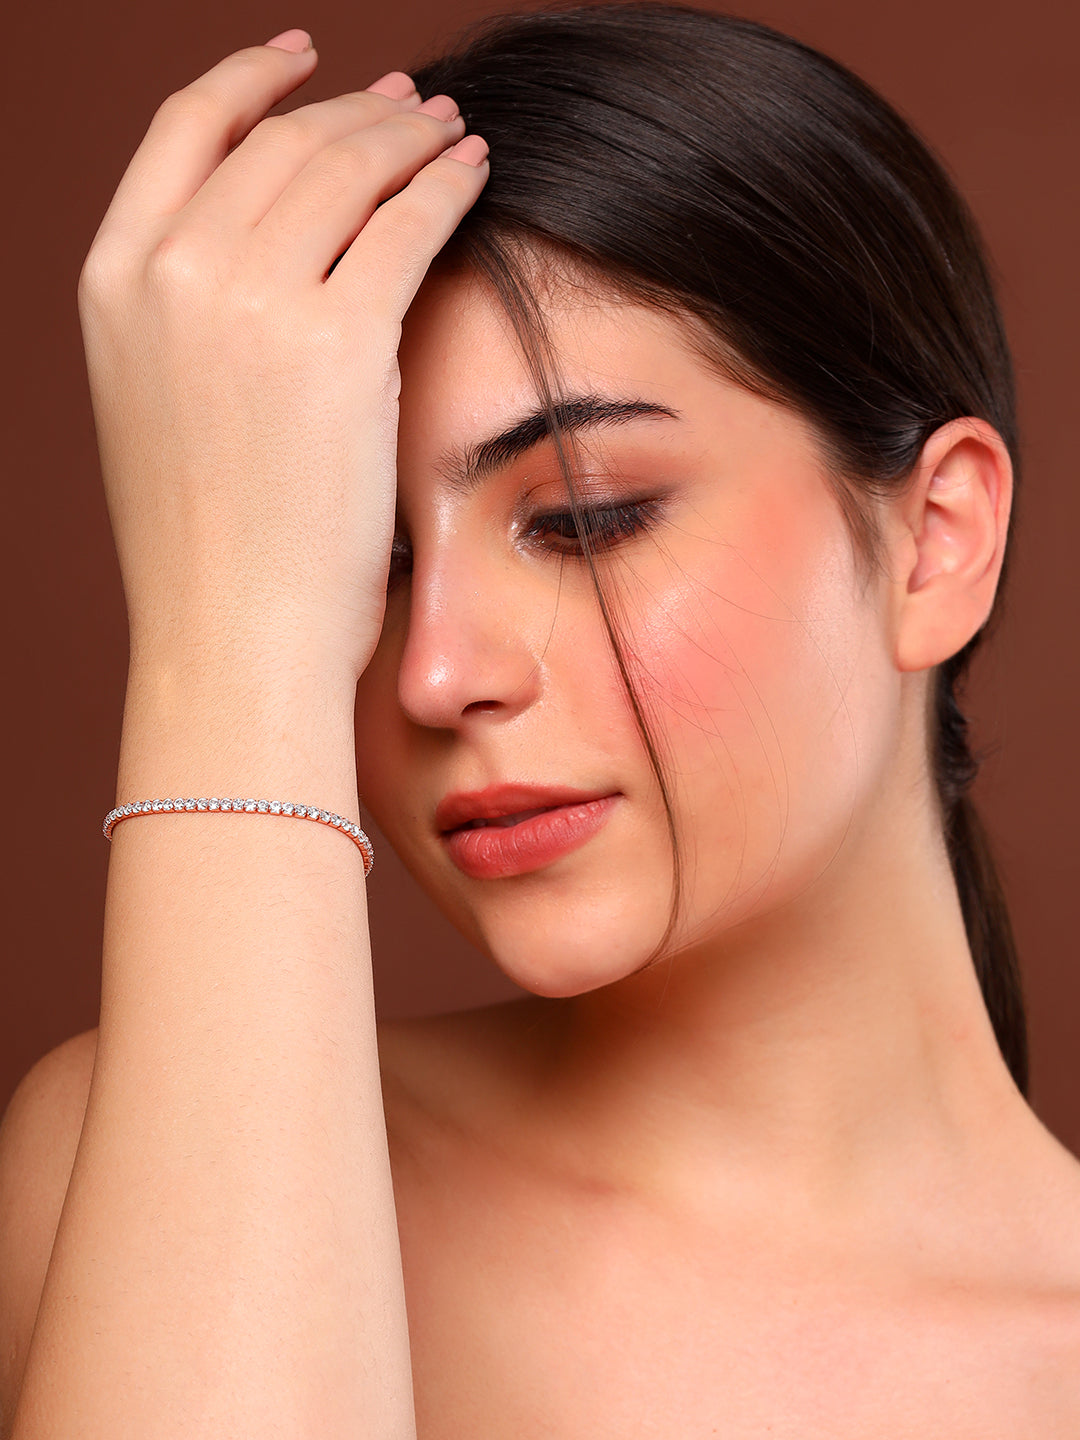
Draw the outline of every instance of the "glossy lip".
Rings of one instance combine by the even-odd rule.
[[[542,791],[537,787],[500,787],[492,791],[478,792],[482,799],[460,796],[449,797],[442,812],[444,819],[468,812],[468,820],[440,835],[450,860],[466,877],[478,881],[500,880],[541,870],[584,846],[605,826],[612,811],[622,797],[620,792],[578,799],[580,791],[569,797],[566,791]],[[483,818],[493,823],[476,825],[468,822]],[[478,805],[489,812],[484,816],[476,815]],[[548,803],[540,806],[535,801],[545,797]],[[524,800],[534,802],[520,809]]]
[[[443,837],[474,820],[488,820],[527,812],[581,804],[607,798],[620,792],[583,791],[567,787],[550,787],[505,783],[490,786],[480,791],[451,793],[440,802],[435,813],[435,826]]]

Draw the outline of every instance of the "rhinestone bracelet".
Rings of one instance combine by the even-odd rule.
[[[111,841],[112,830],[120,821],[139,814],[183,811],[218,812],[241,812],[280,815],[311,820],[336,828],[351,839],[362,852],[365,879],[373,867],[373,847],[367,835],[358,825],[336,814],[310,806],[283,802],[240,798],[232,799],[215,798],[164,799],[146,800],[120,806],[110,811],[103,824],[103,834]]]

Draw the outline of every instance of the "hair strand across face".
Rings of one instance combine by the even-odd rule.
[[[492,174],[438,263],[470,267],[488,279],[510,318],[545,410],[600,609],[638,727],[664,797],[673,850],[673,911],[654,960],[674,935],[682,881],[678,837],[659,750],[593,556],[575,488],[573,438],[561,434],[556,407],[562,397],[535,284],[553,266],[595,281],[597,289],[660,308],[690,321],[707,358],[743,385],[799,411],[822,438],[835,491],[863,566],[873,567],[880,555],[875,505],[902,492],[928,436],[951,419],[979,416],[999,431],[1019,472],[1013,376],[1005,334],[974,221],[943,168],[907,123],[872,89],[836,62],[763,25],[674,4],[631,2],[496,16],[467,29],[449,52],[412,71],[422,93],[453,93],[467,122],[490,146]],[[934,710],[927,742],[949,854],[975,965],[1000,1048],[1020,1091],[1027,1093],[1027,1044],[1016,948],[989,848],[967,794],[976,772],[956,694],[986,626],[934,675]]]

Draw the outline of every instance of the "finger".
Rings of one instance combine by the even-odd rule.
[[[364,227],[380,203],[409,183],[419,170],[462,136],[465,126],[452,99],[442,96],[433,98],[414,111],[400,113],[324,148],[300,173],[267,214],[252,236],[257,253],[265,259],[272,256],[275,268],[287,267],[300,280],[322,280],[333,262]]]
[[[480,135],[470,134],[422,168],[406,187],[380,206],[335,266],[325,286],[349,307],[374,309],[382,319],[396,324],[402,319],[433,260],[482,191],[489,174],[488,146]]]
[[[273,46],[253,46],[233,53],[186,87],[174,92],[159,106],[140,145],[123,176],[103,222],[129,230],[146,227],[162,217],[174,214],[187,204],[236,143],[278,102],[307,80],[318,63],[314,48],[298,53]]]
[[[398,112],[419,107],[420,98],[408,77],[401,75],[399,89],[410,92],[396,97],[371,89],[304,106],[283,115],[264,118],[216,169],[183,211],[184,221],[197,229],[212,226],[215,234],[224,229],[254,229],[308,162],[328,146]]]

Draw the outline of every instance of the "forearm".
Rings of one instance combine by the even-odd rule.
[[[403,1286],[378,1070],[362,854],[347,838],[322,825],[263,815],[187,812],[128,818],[115,828],[107,885],[100,1039],[87,1115],[28,1362],[15,1431],[17,1437],[278,1437],[396,1439],[414,1434]],[[146,664],[130,676],[116,802],[170,795],[239,795],[310,803],[357,818],[351,687],[298,672],[276,683],[234,664],[210,675]]]

